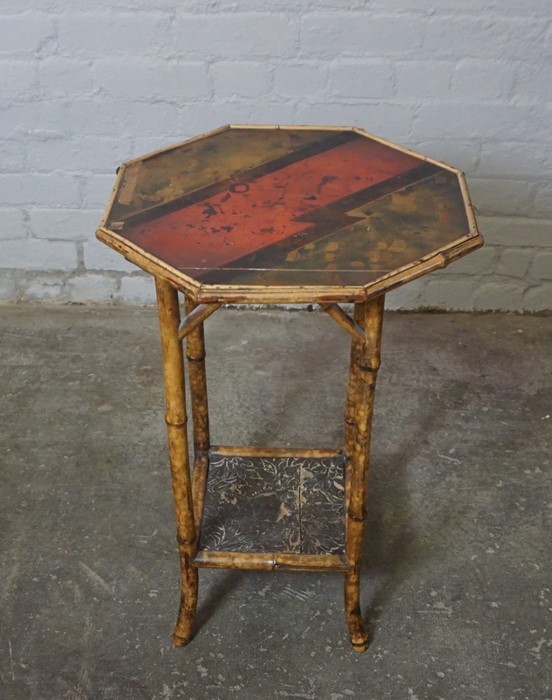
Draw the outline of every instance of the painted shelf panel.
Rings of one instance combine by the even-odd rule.
[[[211,454],[201,533],[200,550],[242,552],[283,552],[301,554],[342,554],[344,550],[344,513],[343,458],[247,457]]]

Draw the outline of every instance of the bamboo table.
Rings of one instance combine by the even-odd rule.
[[[385,292],[441,267],[482,245],[461,171],[400,147],[356,128],[228,126],[121,165],[110,201],[96,236],[155,277],[164,365],[167,429],[181,568],[181,603],[173,638],[175,645],[186,645],[191,639],[198,594],[198,568],[207,567],[236,569],[341,571],[345,579],[345,610],[352,646],[362,652],[369,644],[361,616],[359,588],[374,391],[380,359],[380,341]],[[204,320],[224,304],[317,303],[352,337],[343,447],[335,450],[213,446],[210,442],[205,367]],[[189,464],[183,346],[185,338],[193,422],[193,470]],[[236,504],[240,497],[248,499],[245,515]],[[181,321],[178,291],[185,297],[184,315]],[[353,318],[338,304],[354,303]]]

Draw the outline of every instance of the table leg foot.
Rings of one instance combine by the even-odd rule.
[[[364,628],[360,604],[360,575],[356,572],[351,572],[346,574],[345,579],[345,607],[346,619],[349,631],[350,640],[354,650],[360,653],[365,651],[369,645],[369,637]]]
[[[173,646],[178,647],[182,647],[187,645],[192,639],[192,634],[186,637],[182,637],[177,633],[175,628],[173,632],[172,637]]]
[[[366,651],[369,645],[369,638],[366,632],[363,633],[362,641],[355,642],[351,637],[351,643],[354,650],[358,653],[362,653]]]
[[[179,647],[187,645],[191,641],[193,634],[193,627],[197,605],[198,597],[198,573],[197,569],[192,569],[182,572],[181,585],[181,594],[180,607],[176,624],[172,634],[173,645]]]

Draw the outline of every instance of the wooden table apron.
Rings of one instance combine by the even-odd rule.
[[[345,576],[345,612],[352,645],[357,651],[364,651],[368,644],[368,636],[363,626],[360,604],[360,568],[366,508],[366,495],[375,386],[380,360],[380,348],[384,295],[367,302],[357,302],[354,306],[354,321],[333,306],[330,313],[352,334],[350,365],[345,411],[343,452],[345,459],[345,555],[327,554],[267,553],[202,551],[198,548],[209,463],[210,445],[203,323],[206,314],[195,316],[201,320],[190,323],[186,338],[186,354],[188,365],[193,425],[193,442],[194,464],[190,472],[185,389],[184,358],[182,342],[180,309],[177,289],[161,277],[155,277],[163,357],[166,404],[166,419],[181,569],[181,597],[178,618],[173,634],[173,642],[181,647],[191,640],[198,597],[198,568],[205,567],[239,569],[321,571],[342,571]],[[245,448],[249,456],[336,456],[340,450],[298,450],[259,448]],[[194,320],[193,314],[200,307],[187,297],[185,304],[186,318]],[[236,453],[243,455],[244,449],[236,447]]]

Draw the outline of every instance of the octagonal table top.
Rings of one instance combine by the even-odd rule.
[[[199,302],[356,301],[371,298],[444,265],[482,245],[462,173],[457,169],[408,150],[353,127],[227,126],[123,164],[119,169],[112,196],[96,236],[150,273],[163,277]]]

